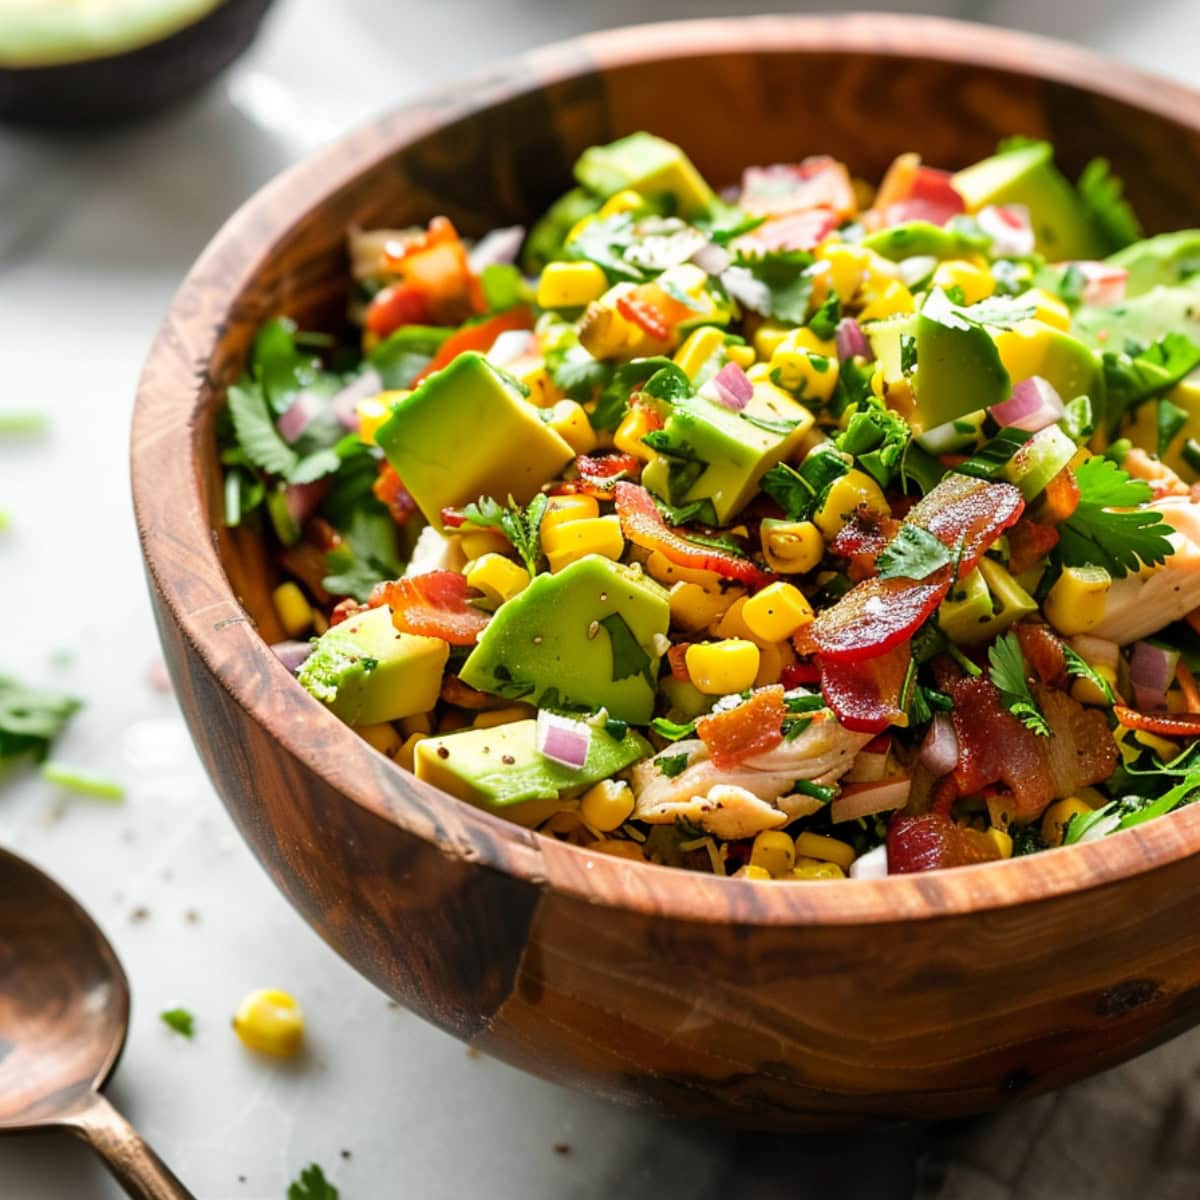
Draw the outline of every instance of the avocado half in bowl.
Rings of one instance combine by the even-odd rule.
[[[73,127],[116,121],[149,113],[191,94],[229,65],[251,43],[272,0],[6,0],[0,22],[0,119],[24,120]]]

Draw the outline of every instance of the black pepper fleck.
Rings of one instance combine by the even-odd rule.
[[[438,757],[442,759],[448,759],[450,753],[447,747],[443,746],[439,746],[436,752]]]
[[[512,765],[516,762],[514,756],[508,754],[502,755],[502,762],[506,765]]]

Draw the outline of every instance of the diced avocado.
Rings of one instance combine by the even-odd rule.
[[[440,531],[443,507],[459,507],[486,495],[502,501],[510,496],[525,504],[574,457],[574,451],[560,435],[541,420],[537,409],[523,398],[516,382],[476,352],[462,353],[395,405],[389,418],[378,430],[375,439],[430,524]]]
[[[1187,414],[1184,424],[1171,440],[1161,457],[1162,463],[1177,472],[1186,483],[1200,482],[1200,470],[1183,453],[1189,440],[1200,444],[1200,379],[1185,379],[1171,390],[1164,399]],[[1121,426],[1121,436],[1131,439],[1133,444],[1154,452],[1158,446],[1158,414],[1161,400],[1153,399],[1135,407]]]
[[[672,675],[661,680],[660,689],[674,712],[684,721],[692,720],[709,711],[717,698],[701,692],[690,682],[677,679]]]
[[[989,241],[987,235],[970,233],[964,230],[938,226],[926,221],[917,220],[900,224],[873,233],[862,239],[861,245],[890,260],[898,262],[910,257],[931,257],[939,259],[963,258],[987,248]]]
[[[575,166],[575,176],[584,187],[604,198],[629,188],[645,196],[668,196],[673,200],[676,214],[687,219],[707,210],[715,198],[711,189],[681,149],[670,142],[645,132],[637,132],[606,145],[591,147],[582,154]]]
[[[968,453],[977,448],[981,441],[983,427],[987,418],[986,409],[967,414],[943,425],[928,430],[915,439],[921,448],[935,455]]]
[[[500,606],[460,671],[462,681],[475,689],[552,708],[606,708],[612,717],[640,725],[649,721],[653,712],[661,647],[670,621],[667,591],[638,570],[589,554],[552,575],[538,575],[524,590]]]
[[[970,645],[990,640],[1022,617],[1036,611],[1038,605],[1002,564],[985,557],[976,569],[954,585],[939,609],[939,624],[943,632],[957,644]]]
[[[547,263],[560,257],[566,237],[575,224],[598,209],[602,202],[601,198],[581,187],[572,189],[556,200],[531,229],[526,239],[522,256],[523,267],[530,274],[538,274]]]
[[[867,323],[864,328],[876,362],[882,371],[885,379],[890,382],[898,380],[903,377],[903,338],[915,338],[917,330],[917,314],[905,314]]]
[[[1072,259],[1097,259],[1105,253],[1105,246],[1098,236],[1076,191],[1054,164],[1052,146],[1046,142],[1035,142],[995,155],[957,173],[952,182],[971,213],[990,205],[1022,204],[1029,209],[1038,252],[1054,262]]]
[[[527,826],[537,825],[559,808],[561,793],[577,791],[610,776],[653,752],[648,742],[630,729],[619,740],[597,726],[593,728],[586,762],[582,768],[573,768],[543,757],[537,749],[537,720],[527,719],[492,728],[469,729],[422,741],[415,747],[414,764],[416,776],[459,798]]]
[[[1200,342],[1200,287],[1182,286],[1171,287],[1156,286],[1132,299],[1108,308],[1082,307],[1076,311],[1072,329],[1079,339],[1100,350],[1123,351],[1130,340],[1148,346],[1171,332],[1184,333],[1195,342]]]
[[[1132,299],[1158,286],[1173,286],[1183,284],[1200,289],[1200,229],[1178,231],[1139,241],[1110,256],[1107,261],[1112,265],[1125,268],[1129,273],[1126,289],[1126,297]]]
[[[764,473],[789,455],[814,424],[810,411],[773,385],[757,385],[748,406],[738,413],[698,394],[680,399],[671,406],[661,433],[656,435],[656,456],[643,471],[642,484],[674,506],[711,498],[718,524],[724,525],[751,500]]]
[[[1018,487],[1026,501],[1032,500],[1042,492],[1050,481],[1068,464],[1079,450],[1075,443],[1058,425],[1051,425],[1038,432],[1020,447],[1005,466],[1003,472],[1004,479]]]
[[[447,643],[439,639],[400,633],[393,627],[390,608],[380,607],[346,620],[324,633],[297,675],[300,683],[342,720],[352,725],[374,725],[429,711],[437,701],[449,650]]]
[[[1099,365],[1095,352],[1081,339],[1042,321],[1032,318],[1019,322],[1013,329],[993,331],[1001,361],[1013,384],[1034,376],[1040,376],[1052,384],[1065,403],[1080,395],[1093,394],[1097,384]]]

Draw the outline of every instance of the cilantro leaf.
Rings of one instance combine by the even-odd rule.
[[[12,678],[0,676],[0,762],[30,754],[37,763],[44,760],[52,743],[82,704],[79,700],[49,690],[29,687]]]
[[[298,464],[298,455],[284,440],[277,430],[267,404],[262,384],[245,379],[238,383],[230,386],[227,393],[227,402],[238,444],[251,464],[270,474],[288,477]]]
[[[316,1164],[312,1164],[300,1172],[299,1179],[290,1184],[287,1195],[287,1200],[339,1200],[339,1193],[337,1188],[327,1181],[321,1167]]]
[[[749,256],[741,253],[720,278],[730,295],[742,305],[764,316],[793,325],[804,324],[813,287],[812,256],[804,251],[772,251],[759,255]]]
[[[694,521],[713,528],[717,525],[715,510],[712,500],[708,498],[699,499],[681,506],[672,505],[656,496],[652,498],[667,524],[677,527],[682,526]]]
[[[650,277],[649,273],[627,259],[626,254],[637,242],[633,219],[627,214],[618,214],[607,218],[598,218],[581,227],[566,247],[566,255],[573,259],[590,261],[601,268],[610,280],[642,282]]]
[[[350,596],[364,603],[375,585],[398,577],[404,569],[397,552],[396,525],[388,511],[373,497],[368,496],[352,509],[346,523],[338,526],[343,541],[326,554],[326,567],[329,573],[322,582],[327,591],[337,596]]]
[[[1139,569],[1141,564],[1154,565],[1164,562],[1174,551],[1168,537],[1172,529],[1155,510],[1135,510],[1151,498],[1151,488],[1143,481],[1133,479],[1108,458],[1094,457],[1082,463],[1074,472],[1080,491],[1079,505],[1070,518],[1059,526],[1060,539],[1052,554],[1054,561],[1067,566],[1100,566],[1116,579]],[[1130,508],[1136,511],[1112,512],[1110,508]]]
[[[651,674],[652,659],[641,645],[625,619],[620,613],[615,612],[599,621],[599,625],[609,634],[612,659],[612,682],[641,674],[653,686],[654,680]]]
[[[410,387],[415,377],[430,363],[442,344],[456,330],[444,327],[410,325],[396,330],[371,350],[367,359],[370,368],[379,373],[381,389],[396,390]]]
[[[685,752],[674,755],[660,756],[654,760],[656,766],[661,773],[668,778],[675,778],[688,766],[689,754]]]
[[[905,523],[877,558],[880,579],[902,577],[917,581],[922,580],[948,564],[952,559],[946,546],[932,534],[916,525]]]
[[[1126,412],[1154,396],[1169,390],[1200,365],[1200,348],[1183,333],[1170,332],[1158,341],[1136,353],[1106,351],[1101,358],[1105,387],[1105,410],[1106,424],[1110,433],[1115,431]]]
[[[1099,690],[1109,704],[1116,703],[1116,698],[1108,681],[1101,675],[1074,650],[1069,646],[1064,644],[1063,649],[1067,674],[1088,680]]]
[[[194,1035],[194,1014],[181,1007],[160,1012],[160,1019],[173,1030],[185,1037],[191,1039]]]
[[[995,641],[988,651],[990,679],[1000,692],[1002,702],[1012,715],[1038,736],[1050,737],[1051,731],[1029,688],[1025,661],[1016,635],[1010,631]]]
[[[827,451],[810,452],[799,469],[781,463],[774,466],[764,475],[760,487],[785,510],[790,521],[806,520],[816,509],[829,485],[849,471],[849,466],[840,454]]]
[[[636,359],[617,368],[603,388],[596,406],[589,419],[594,428],[614,432],[627,412],[631,395],[639,390],[661,371],[671,368],[679,369],[670,358],[659,356]],[[668,377],[664,376],[662,386]]]
[[[1105,242],[1107,253],[1113,253],[1139,240],[1143,233],[1142,227],[1130,204],[1123,197],[1124,185],[1118,177],[1112,174],[1108,160],[1096,157],[1086,165],[1076,185],[1080,199],[1093,225]]]
[[[882,487],[888,487],[901,468],[910,439],[910,428],[904,418],[877,403],[873,403],[853,413],[844,431],[835,438],[835,443],[840,450],[856,457],[861,468],[874,478]]]
[[[808,321],[808,326],[817,338],[824,340],[832,339],[835,335],[838,324],[841,318],[841,305],[839,296],[836,291],[831,291],[829,296]]]
[[[465,506],[461,514],[467,523],[484,528],[496,529],[505,535],[522,560],[531,576],[537,573],[537,566],[541,556],[540,527],[549,501],[545,493],[538,493],[524,509],[510,497],[506,507],[491,497],[481,497],[478,501]]]

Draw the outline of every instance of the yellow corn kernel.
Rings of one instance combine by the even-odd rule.
[[[618,518],[614,515],[582,519],[558,525],[542,538],[551,570],[555,572],[589,554],[597,554],[612,560],[619,560],[624,550],[625,543]]]
[[[749,862],[751,866],[757,866],[765,870],[773,877],[779,877],[791,871],[794,864],[795,852],[791,837],[785,832],[774,830],[759,833],[754,839]]]
[[[885,515],[890,513],[890,508],[879,486],[874,479],[862,471],[853,469],[833,482],[821,507],[814,516],[814,522],[827,541],[832,540],[860,506],[865,505],[872,511]]]
[[[312,624],[314,611],[302,591],[296,583],[288,581],[275,588],[272,594],[273,604],[281,625],[288,636],[294,638],[308,630]]]
[[[1107,593],[1111,585],[1111,579],[1107,571],[1100,567],[1087,566],[1083,567],[1066,567],[1047,595],[1043,610],[1048,621],[1061,633],[1068,636],[1087,632],[1103,621]]]
[[[1093,810],[1086,802],[1077,797],[1071,797],[1057,801],[1048,807],[1043,814],[1041,829],[1043,840],[1050,846],[1061,846],[1063,839],[1065,826],[1072,816],[1090,814]]]
[[[594,497],[582,494],[569,494],[549,497],[540,527],[540,533],[543,540],[555,527],[577,520],[599,517],[599,505]]]
[[[763,687],[778,683],[784,668],[795,663],[796,655],[790,643],[785,641],[760,647],[760,665],[754,681],[754,687]]]
[[[616,311],[615,307],[602,301],[591,301],[578,324],[578,336],[581,344],[594,358],[603,359],[625,355],[636,342],[638,331]]]
[[[525,360],[525,365],[518,364],[517,369],[505,368],[529,389],[528,402],[543,410],[551,407],[563,400],[563,394],[554,383],[542,359]]]
[[[1179,754],[1179,746],[1165,738],[1144,730],[1137,730],[1133,732],[1134,740],[1154,751],[1163,762],[1169,762]]]
[[[393,406],[409,394],[408,390],[384,391],[374,396],[361,398],[357,403],[355,409],[358,420],[358,432],[361,442],[374,445],[376,433],[380,426],[390,418]]]
[[[791,637],[799,628],[812,622],[814,615],[811,605],[803,593],[793,585],[785,582],[776,582],[762,589],[747,599],[742,611],[742,618],[757,640],[761,639],[768,642],[779,642]]]
[[[669,587],[679,581],[693,583],[707,590],[719,590],[722,578],[714,572],[695,568],[684,567],[674,563],[658,551],[651,551],[644,564],[645,572],[657,581]]]
[[[808,859],[794,867],[790,876],[795,880],[819,880],[842,879],[846,878],[844,869],[834,862],[825,862]]]
[[[703,326],[694,330],[675,353],[674,362],[687,374],[690,379],[695,380],[703,366],[724,346],[725,332],[715,326]]]
[[[489,599],[497,603],[503,603],[523,590],[530,582],[529,572],[522,566],[501,554],[490,553],[470,563],[466,571],[466,578],[469,586],[481,592]]]
[[[761,881],[766,881],[772,878],[771,873],[759,866],[751,864],[746,864],[733,873],[733,878],[743,878]]]
[[[640,193],[630,187],[615,193],[607,199],[599,211],[601,217],[606,218],[628,212],[636,211],[644,207],[646,202]]]
[[[638,844],[632,841],[612,839],[601,839],[591,844],[588,848],[595,851],[617,857],[634,861],[644,861],[644,855]]]
[[[745,369],[749,369],[755,362],[755,352],[753,347],[748,344],[726,344],[725,353],[728,360]]]
[[[518,704],[501,708],[481,711],[474,719],[471,725],[475,728],[495,728],[518,721],[527,719],[536,715],[536,710],[526,704]]]
[[[902,314],[911,314],[916,310],[912,294],[906,286],[898,280],[890,280],[875,292],[874,296],[859,314],[858,320],[865,322]]]
[[[829,280],[844,306],[852,301],[864,279],[870,263],[870,254],[862,248],[842,243],[826,243],[817,251],[817,257],[828,263],[830,268]]]
[[[297,1053],[303,1041],[304,1018],[297,1001],[288,993],[274,989],[259,989],[247,995],[239,1006],[234,1018],[234,1029],[244,1045],[259,1052],[279,1057],[289,1057]]]
[[[786,389],[801,400],[823,403],[829,399],[836,386],[839,371],[837,358],[803,348],[793,336],[781,343],[770,360],[770,379],[779,386]],[[809,332],[799,329],[798,334]]]
[[[769,644],[769,639],[760,639],[751,629],[745,621],[744,612],[747,597],[741,596],[732,603],[718,621],[710,627],[711,634],[720,639],[738,639],[752,642],[760,647]]]
[[[932,285],[944,289],[955,287],[962,289],[964,305],[974,304],[992,295],[995,290],[995,281],[986,266],[982,267],[963,261],[944,261],[939,264],[932,276]]]
[[[402,740],[392,724],[385,722],[377,724],[354,727],[356,732],[374,748],[384,755],[391,757],[401,748]]]
[[[429,734],[433,731],[432,713],[426,712],[408,716],[401,719],[399,723],[405,738],[415,733]]]
[[[769,362],[757,362],[748,369],[746,373],[752,384],[756,385],[769,384],[770,382],[771,367]]]
[[[769,320],[763,322],[754,334],[753,339],[753,346],[759,359],[768,360],[772,357],[776,349],[792,331],[790,327]]]
[[[654,451],[641,440],[652,428],[647,410],[639,405],[631,408],[621,420],[614,435],[614,444],[617,449],[648,462],[654,457]]]
[[[585,793],[580,804],[580,814],[585,823],[600,832],[610,832],[619,828],[632,814],[634,806],[634,795],[629,785],[623,781],[610,779],[598,782]]]
[[[706,628],[719,619],[741,594],[736,591],[709,590],[697,584],[680,580],[671,586],[668,597],[672,624],[680,628],[693,632]]]
[[[764,557],[769,567],[776,572],[788,574],[801,574],[814,570],[824,556],[824,540],[818,527],[810,521],[793,522],[768,519],[761,522],[760,537]]]
[[[480,559],[489,554],[503,554],[511,549],[508,539],[502,534],[493,530],[483,529],[474,529],[460,534],[460,547],[467,561]]]
[[[795,851],[797,858],[805,857],[836,864],[844,870],[848,870],[856,856],[853,847],[842,841],[826,835],[809,832],[803,832],[795,838]]]
[[[728,639],[715,643],[697,643],[688,647],[685,657],[686,668],[691,682],[701,692],[708,695],[725,695],[739,692],[752,686],[759,667],[760,655],[759,649],[753,642],[736,639]]]
[[[1083,704],[1108,707],[1110,703],[1106,695],[1092,680],[1083,677],[1074,679],[1071,689],[1071,694],[1074,699]],[[1115,692],[1117,685],[1117,671],[1105,663],[1093,668],[1109,685]]]
[[[394,759],[398,765],[411,772],[414,770],[414,759],[416,746],[432,734],[416,732],[407,736],[400,748],[394,755]]]
[[[987,833],[999,851],[1000,857],[1005,859],[1012,858],[1013,842],[1011,835],[1005,830],[993,826],[988,829]]]
[[[536,294],[536,301],[539,307],[547,309],[581,307],[600,297],[608,288],[607,279],[602,269],[593,262],[551,262],[543,270],[539,279]]]
[[[590,453],[597,447],[597,436],[582,406],[573,400],[560,399],[550,408],[548,425],[562,437],[577,455]]]
[[[1034,317],[1046,324],[1063,331],[1070,331],[1071,319],[1070,309],[1062,299],[1040,288],[1032,288],[1021,295],[1021,302],[1032,303],[1035,307]]]

